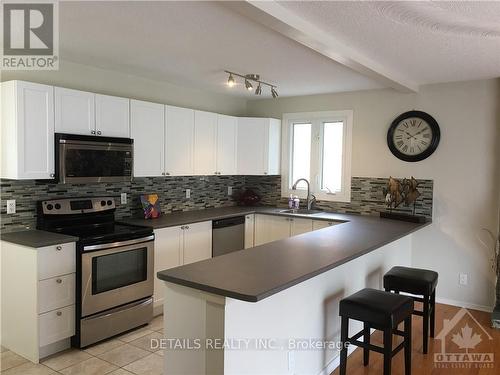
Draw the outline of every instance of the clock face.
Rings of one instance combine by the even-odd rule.
[[[387,135],[387,141],[389,149],[395,156],[404,161],[413,162],[423,160],[428,157],[437,149],[440,138],[440,129],[435,119],[427,113],[419,111],[409,111],[398,116],[392,123]]]
[[[412,156],[421,154],[431,146],[432,136],[432,130],[429,124],[423,119],[415,117],[411,117],[401,121],[396,125],[393,137],[393,142],[396,148],[403,154]]]

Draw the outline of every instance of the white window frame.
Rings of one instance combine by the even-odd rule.
[[[311,176],[310,187],[311,193],[315,195],[317,200],[343,202],[351,202],[351,174],[352,144],[353,110],[344,110],[340,111],[325,111],[317,112],[283,113],[282,141],[283,139],[282,152],[282,185],[281,187],[282,197],[288,198],[290,194],[299,196],[302,200],[306,198],[306,190],[302,189],[292,190],[291,172],[293,135],[292,127],[294,123],[312,123],[311,167],[310,170]],[[327,122],[336,122],[343,121],[343,141],[342,164],[342,184],[340,192],[328,192],[321,189],[321,165],[322,151],[320,139],[323,135],[318,134],[323,131],[322,123]]]

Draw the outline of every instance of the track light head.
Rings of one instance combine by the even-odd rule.
[[[273,98],[277,98],[278,97],[278,93],[275,88],[276,87],[271,87],[271,93]]]
[[[253,87],[251,83],[246,79],[245,80],[245,86],[248,91],[254,90],[253,89]]]
[[[229,87],[233,87],[235,85],[235,81],[233,76],[230,72],[229,77],[227,83],[227,84]]]
[[[262,91],[261,84],[259,83],[255,91],[255,95],[261,95]]]

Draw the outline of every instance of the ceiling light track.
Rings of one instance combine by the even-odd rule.
[[[243,79],[245,84],[245,88],[249,91],[253,91],[253,86],[250,81],[257,83],[257,87],[255,90],[255,95],[261,95],[262,91],[262,85],[266,85],[266,86],[270,87],[272,98],[278,98],[277,86],[264,81],[260,80],[260,75],[256,74],[248,74],[244,75],[230,71],[224,70],[225,73],[229,74],[227,85],[232,88],[235,84],[234,76],[239,77]]]

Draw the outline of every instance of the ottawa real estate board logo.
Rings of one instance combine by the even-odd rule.
[[[2,28],[2,54],[0,64],[1,70],[58,70],[58,50],[59,44],[58,21],[58,1],[23,2],[10,0],[2,0],[1,12]]]
[[[494,368],[494,353],[488,352],[483,349],[487,348],[491,349],[491,343],[493,339],[488,332],[467,309],[461,308],[451,320],[444,320],[442,329],[435,338],[441,341],[440,346],[435,348],[434,359],[434,366],[437,368],[462,369],[478,369],[485,368],[489,369]]]

